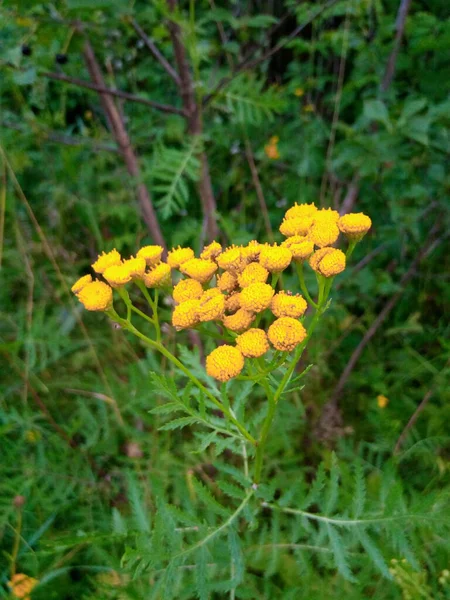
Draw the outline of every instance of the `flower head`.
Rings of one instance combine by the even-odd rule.
[[[348,239],[359,241],[367,232],[371,227],[372,223],[370,218],[363,213],[349,213],[340,218],[337,224],[341,232],[345,234]]]
[[[337,223],[339,219],[339,215],[338,211],[337,211],[330,208],[326,209],[321,209],[314,213],[314,222],[323,222],[327,221]]]
[[[294,295],[281,291],[272,298],[271,307],[273,314],[277,317],[288,317],[299,318],[305,313],[307,306],[305,299],[300,295]]]
[[[161,262],[155,266],[145,273],[143,279],[145,285],[150,288],[163,287],[171,285],[171,267],[166,263]]]
[[[252,328],[238,336],[236,339],[237,346],[245,357],[258,358],[264,355],[269,349],[269,345],[265,331],[257,328]]]
[[[346,258],[344,253],[340,250],[333,248],[323,248],[315,252],[310,259],[310,265],[313,269],[325,277],[332,277],[344,271],[346,264]]]
[[[104,311],[110,308],[113,302],[113,293],[111,287],[105,283],[100,281],[94,281],[89,283],[80,290],[77,297],[87,310],[94,311]]]
[[[226,271],[221,275],[219,276],[217,282],[217,286],[222,292],[229,293],[233,291],[238,285],[238,280],[236,274],[230,271]]]
[[[245,246],[241,248],[241,253],[242,257],[247,263],[258,259],[262,246],[263,245],[255,240],[252,240]]]
[[[254,319],[254,313],[248,311],[244,309],[240,308],[234,314],[225,316],[223,318],[223,323],[225,327],[231,331],[236,332],[240,332],[244,331],[248,329]]]
[[[225,310],[232,313],[235,312],[240,308],[241,308],[240,293],[233,293],[225,298]]]
[[[213,288],[203,294],[199,301],[198,315],[201,322],[204,322],[221,319],[223,316],[225,309],[225,298],[217,288]],[[215,291],[216,289],[219,293],[217,294],[207,293]]]
[[[127,268],[129,273],[132,278],[142,279],[146,268],[146,260],[142,257],[131,257],[131,258],[123,262],[123,266]]]
[[[308,238],[317,246],[321,248],[332,245],[339,238],[339,229],[333,216],[334,215],[327,214],[315,219],[313,225],[309,231]],[[317,215],[321,214],[321,210]]]
[[[108,267],[117,265],[121,264],[121,256],[117,250],[113,248],[113,250],[107,253],[103,252],[92,265],[92,267],[96,273],[103,274]]]
[[[206,370],[208,375],[222,382],[225,382],[234,377],[238,376],[241,372],[244,366],[244,358],[240,350],[234,346],[226,345],[222,345],[211,352],[206,359]]]
[[[245,267],[241,274],[238,275],[238,279],[239,285],[243,288],[249,286],[250,284],[259,282],[264,283],[266,282],[270,272],[258,263],[252,262]]]
[[[15,573],[12,577],[8,584],[14,597],[19,599],[30,600],[30,595],[35,586],[40,582],[36,579],[28,576],[28,575],[21,573]]]
[[[301,241],[292,243],[288,247],[292,254],[293,260],[297,262],[302,261],[306,259],[313,253],[314,249],[314,243],[306,238]],[[292,238],[287,238],[291,240],[301,236],[295,236]]]
[[[295,205],[286,211],[285,215],[285,219],[300,218],[305,218],[312,217],[318,210],[314,203],[308,204],[307,203],[299,204],[295,203]]]
[[[167,263],[173,268],[179,268],[183,264],[194,257],[194,251],[190,248],[183,248],[179,247],[170,251],[169,252],[167,258]]]
[[[172,325],[178,330],[179,330],[195,326],[199,321],[199,316],[198,314],[200,303],[199,299],[191,299],[193,300],[188,300],[176,306],[172,314]]]
[[[219,242],[214,241],[204,248],[200,255],[201,260],[202,259],[208,260],[212,260],[216,259],[221,253],[222,251],[222,247]]]
[[[199,299],[203,293],[203,289],[201,283],[196,280],[192,279],[185,279],[176,284],[173,290],[173,298],[177,303],[181,303],[191,299]]]
[[[382,395],[378,395],[377,398],[377,403],[379,408],[384,409],[387,405],[389,403],[389,399],[386,396]]]
[[[241,307],[249,312],[258,313],[269,307],[275,290],[268,284],[264,283],[253,283],[244,288],[240,294],[240,299]]]
[[[183,263],[180,267],[180,271],[184,274],[194,279],[195,279],[201,283],[205,283],[209,281],[217,270],[217,264],[210,260],[206,260],[198,258],[193,258]]]
[[[156,245],[149,245],[141,248],[137,253],[137,257],[143,258],[148,266],[153,266],[159,263],[161,259],[162,254],[164,250],[162,246]]]
[[[132,277],[128,268],[128,267],[123,264],[115,265],[109,267],[104,271],[103,276],[112,287],[116,288],[124,286],[132,280]]]
[[[268,337],[275,349],[282,351],[291,351],[306,338],[307,332],[301,323],[292,317],[281,317],[274,321],[269,328],[268,333]]]
[[[264,151],[265,151],[267,157],[273,160],[280,158],[279,150],[278,149],[278,145],[279,137],[277,136],[272,136],[269,141],[264,147]]]
[[[222,254],[217,257],[217,262],[218,266],[226,271],[231,271],[231,272],[239,270],[241,266],[241,262],[242,258],[241,253],[241,248],[237,247],[230,247],[225,250]]]
[[[76,281],[73,285],[71,289],[71,290],[74,294],[78,294],[86,285],[92,282],[92,278],[90,274],[83,276]]]
[[[307,234],[313,223],[313,217],[292,217],[294,218],[284,219],[279,228],[279,230],[283,235],[287,237],[296,236],[302,236]]]
[[[292,254],[288,248],[274,245],[273,246],[267,245],[261,249],[259,260],[261,265],[271,272],[280,272],[287,268],[291,262],[292,258]]]

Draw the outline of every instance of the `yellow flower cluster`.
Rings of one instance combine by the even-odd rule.
[[[12,596],[16,598],[26,600],[30,600],[31,596],[30,595],[35,586],[39,583],[37,579],[28,576],[28,575],[21,573],[15,573],[12,577],[8,584],[11,590]]]
[[[171,286],[171,266],[161,260],[164,249],[160,246],[153,246],[145,246],[138,251],[136,256],[125,260],[115,248],[107,253],[103,252],[91,266],[98,279],[94,280],[90,274],[82,276],[72,287],[72,291],[88,311],[105,311],[111,308],[113,304],[113,289],[118,289],[133,281],[142,281],[149,288]],[[189,258],[194,256],[194,251],[190,250]]]

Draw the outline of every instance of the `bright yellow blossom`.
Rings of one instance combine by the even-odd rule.
[[[387,405],[389,403],[389,399],[386,396],[382,395],[378,395],[377,398],[377,403],[379,408],[384,409]]]
[[[194,257],[194,251],[190,248],[183,248],[179,247],[170,251],[169,252],[167,258],[167,263],[173,268],[178,269],[181,265]]]
[[[217,270],[217,264],[210,260],[206,260],[198,258],[193,258],[183,263],[180,267],[180,271],[184,274],[198,281],[203,284],[208,282],[212,277]]]
[[[172,314],[172,325],[178,330],[179,330],[195,326],[199,321],[199,316],[198,314],[200,303],[199,299],[191,299],[193,300],[188,300],[176,306]]]
[[[137,257],[143,258],[149,267],[153,266],[159,263],[164,250],[162,246],[156,245],[149,245],[141,248],[137,253]]]
[[[310,259],[310,264],[313,269],[325,277],[332,277],[340,273],[345,269],[346,263],[346,258],[344,253],[340,250],[333,248],[323,248],[312,255]]]
[[[292,254],[288,248],[274,245],[272,246],[266,245],[261,250],[259,259],[261,265],[271,272],[280,272],[288,267],[292,259]]]
[[[207,294],[212,291],[218,288],[213,288],[203,294],[199,301],[198,315],[201,322],[204,322],[221,319],[223,316],[225,309],[225,297],[219,292],[219,294]]]
[[[146,260],[142,257],[131,257],[131,258],[123,262],[123,266],[127,268],[129,273],[132,278],[141,279],[145,273],[146,265]]]
[[[312,242],[317,246],[321,248],[328,246],[336,242],[339,236],[339,229],[335,222],[331,220],[316,221],[313,225],[309,231],[308,236],[311,242]]]
[[[253,283],[243,289],[240,294],[240,302],[243,309],[253,313],[257,313],[261,312],[270,306],[271,301],[274,294],[274,289],[269,284],[263,283]]]
[[[212,260],[216,259],[221,253],[222,251],[222,247],[219,242],[214,241],[204,248],[200,255],[201,260],[202,259],[208,260]]]
[[[223,321],[224,326],[228,329],[234,332],[240,332],[244,331],[249,328],[254,319],[255,315],[253,313],[241,308],[231,315],[224,316]]]
[[[302,261],[306,259],[313,253],[314,249],[314,244],[311,240],[306,240],[299,243],[292,244],[289,248],[292,254],[293,260],[299,262],[297,261]]]
[[[271,310],[276,317],[288,317],[299,318],[305,313],[307,306],[305,299],[300,294],[294,295],[281,291],[272,298],[271,305]]]
[[[295,319],[290,317],[281,317],[274,321],[268,329],[268,337],[275,349],[288,352],[291,351],[306,338],[307,332],[301,323]]]
[[[226,271],[235,271],[240,269],[241,265],[242,258],[241,253],[241,248],[237,247],[230,247],[225,250],[222,254],[217,257],[217,262],[218,266]]]
[[[264,355],[269,349],[269,345],[265,331],[257,328],[252,328],[238,336],[236,339],[237,346],[245,357],[258,358]]]
[[[152,288],[169,286],[171,283],[171,267],[166,263],[161,262],[152,268],[144,274],[143,280],[146,287]]]
[[[339,212],[333,209],[329,208],[327,209],[321,209],[317,211],[314,215],[314,222],[321,222],[328,221],[330,222],[337,223],[339,219]]]
[[[26,600],[30,600],[31,596],[30,595],[35,586],[40,582],[36,579],[28,576],[28,575],[21,573],[15,573],[12,577],[8,584],[11,590],[12,595],[16,598]]]
[[[285,214],[285,219],[302,218],[308,218],[313,216],[318,210],[314,203],[308,204],[307,203],[299,204],[295,203],[294,206],[287,210]]]
[[[345,234],[348,239],[359,241],[367,232],[371,227],[372,223],[370,217],[369,217],[363,213],[350,213],[341,217],[338,222],[338,226],[341,232]]]
[[[302,97],[304,94],[305,93],[303,88],[296,88],[294,92],[294,95],[297,97]]]
[[[225,310],[228,312],[236,312],[241,306],[240,297],[240,293],[233,293],[225,298]]]
[[[259,282],[264,283],[266,282],[270,272],[258,263],[254,262],[247,265],[244,269],[241,274],[238,275],[238,281],[241,288],[247,287],[250,284]]]
[[[72,287],[71,290],[74,294],[78,294],[86,285],[92,282],[92,276],[88,274],[78,279]]]
[[[97,260],[92,265],[92,267],[96,273],[103,274],[107,268],[113,266],[121,264],[121,257],[119,253],[116,249],[114,249],[107,253],[103,252],[99,255]]]
[[[113,295],[111,287],[105,283],[100,281],[94,281],[83,287],[83,289],[78,294],[78,298],[88,311],[104,311],[110,308],[113,302]]]
[[[307,234],[313,223],[313,217],[293,217],[295,218],[284,219],[279,228],[279,230],[283,235],[287,237],[296,236],[303,236]]]
[[[223,292],[229,293],[233,291],[237,287],[238,283],[237,277],[235,273],[227,271],[226,270],[223,274],[218,277],[217,283],[217,287]]]
[[[123,264],[115,265],[109,267],[104,271],[103,276],[112,287],[117,288],[124,286],[132,280],[132,277],[130,273],[128,268]]]
[[[245,246],[241,248],[241,253],[242,257],[247,263],[258,259],[262,246],[263,245],[255,240],[252,240]]]
[[[241,352],[238,348],[228,345],[222,345],[211,352],[206,359],[206,370],[208,375],[222,382],[225,382],[234,377],[238,376],[241,372],[244,366],[244,358]]]
[[[201,283],[193,279],[185,279],[176,284],[173,290],[173,299],[178,303],[184,302],[191,299],[199,299],[203,293],[203,289]]]

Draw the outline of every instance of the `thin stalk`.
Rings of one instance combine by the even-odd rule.
[[[303,262],[297,263],[296,261],[296,268],[298,276],[301,289],[303,293],[303,294],[308,302],[310,304],[315,308],[317,309],[318,305],[312,298],[309,293],[304,279]]]

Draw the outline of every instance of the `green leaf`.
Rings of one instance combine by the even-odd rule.
[[[340,476],[337,458],[334,452],[331,454],[332,462],[330,472],[330,476],[327,493],[327,497],[324,511],[326,515],[332,514],[335,509],[338,497],[339,485],[339,480]]]
[[[355,468],[355,493],[353,499],[353,515],[356,520],[363,513],[365,504],[366,494],[366,488],[365,483],[364,470],[360,461],[357,461]]]
[[[323,462],[319,465],[316,476],[308,493],[306,497],[303,502],[300,502],[300,508],[306,510],[312,505],[318,502],[326,483],[326,477],[325,466]]]
[[[362,528],[356,530],[357,536],[368,556],[381,573],[388,579],[393,579],[390,573],[387,565],[381,553],[369,536]]]
[[[196,493],[201,501],[213,512],[222,516],[229,516],[229,511],[218,502],[211,493],[209,489],[197,479],[194,477],[192,480],[192,484],[194,488]]]
[[[158,428],[158,430],[164,431],[168,431],[177,429],[181,429],[189,425],[197,424],[202,422],[198,418],[190,416],[185,417],[181,417],[169,422]]]
[[[33,66],[23,71],[15,71],[13,75],[13,80],[19,85],[29,85],[33,84],[36,80],[37,74],[36,70]]]
[[[336,565],[338,570],[342,576],[346,579],[350,581],[354,581],[354,577],[353,577],[348,565],[346,558],[345,548],[340,535],[332,525],[326,524],[327,531],[330,542],[331,548],[333,552]]]
[[[127,475],[128,499],[131,507],[134,520],[139,531],[149,533],[151,529],[150,516],[150,512],[147,508],[141,495],[141,492],[134,474],[128,471]]]
[[[366,118],[371,121],[375,121],[384,124],[389,131],[391,130],[391,124],[389,118],[389,114],[387,109],[385,105],[381,100],[374,99],[372,100],[366,100],[364,103],[363,113]]]

